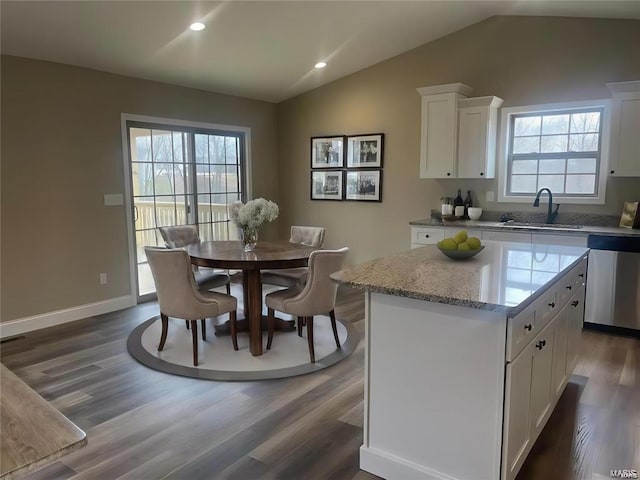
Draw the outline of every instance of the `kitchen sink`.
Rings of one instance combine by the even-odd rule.
[[[542,228],[561,229],[580,229],[584,227],[580,225],[556,224],[526,222],[508,221],[501,223],[505,226],[524,227]]]

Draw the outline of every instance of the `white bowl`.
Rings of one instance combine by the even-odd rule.
[[[468,215],[471,220],[477,220],[481,217],[482,213],[482,208],[476,207],[469,207],[468,210]]]

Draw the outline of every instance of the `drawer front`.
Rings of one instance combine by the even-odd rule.
[[[536,313],[535,304],[532,304],[515,317],[508,319],[506,358],[508,362],[514,360],[518,355],[538,333],[540,329],[536,325]]]
[[[531,233],[516,232],[506,231],[505,232],[499,231],[482,231],[482,240],[495,241],[515,242],[522,243],[531,243]]]
[[[584,289],[586,274],[587,261],[584,259],[570,271],[560,279],[557,285],[557,295],[558,305],[561,309],[574,294],[578,293]]]
[[[535,303],[536,313],[536,317],[538,321],[538,328],[543,329],[555,315],[559,312],[560,308],[558,297],[558,286],[556,285],[542,295]]]
[[[414,244],[422,244],[420,245],[435,244],[445,238],[444,233],[444,228],[421,228],[412,228],[411,231],[412,236],[411,243]]]
[[[536,244],[557,245],[563,245],[583,247],[587,247],[587,236],[585,235],[580,236],[539,233],[532,233],[532,243]]]

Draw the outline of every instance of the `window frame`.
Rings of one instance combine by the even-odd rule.
[[[510,107],[503,108],[501,113],[498,167],[498,202],[507,203],[533,203],[536,194],[512,194],[506,190],[510,182],[511,167],[509,159],[512,136],[513,116],[551,114],[579,110],[601,110],[600,145],[600,156],[596,171],[596,195],[563,195],[557,197],[562,204],[605,204],[607,175],[609,160],[609,155],[611,116],[611,100],[607,99],[594,100]]]

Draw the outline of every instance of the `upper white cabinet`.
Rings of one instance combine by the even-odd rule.
[[[494,178],[495,174],[496,141],[497,131],[497,109],[504,103],[501,98],[493,96],[459,99],[458,102],[457,177],[462,178]]]
[[[472,90],[470,86],[458,83],[429,87],[417,88],[422,98],[420,169],[420,178],[456,178],[457,109],[458,99],[464,99]]]
[[[624,177],[640,177],[640,81],[632,81],[630,82],[608,83],[607,86],[612,93],[611,153],[610,158],[610,175]]]
[[[460,83],[417,88],[422,98],[420,173],[420,178],[493,178],[495,174],[495,154],[497,119],[497,110],[502,103],[502,99],[493,96],[468,98],[472,90],[470,86]]]

